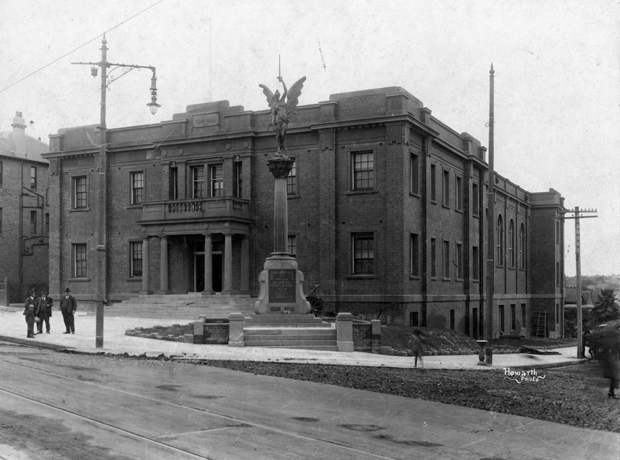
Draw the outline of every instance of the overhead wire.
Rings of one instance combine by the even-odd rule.
[[[15,82],[4,88],[0,89],[0,93],[1,93],[16,85],[32,76],[64,58],[99,38],[109,32],[110,32],[136,17],[145,12],[151,8],[163,2],[165,0],[159,0],[159,1],[139,12],[127,19],[121,22],[116,25],[84,43],[71,51],[52,61]]]

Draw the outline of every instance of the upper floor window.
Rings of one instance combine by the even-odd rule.
[[[298,163],[294,162],[292,168],[287,177],[287,195],[298,195],[298,185],[297,168],[297,164]]]
[[[525,254],[525,230],[523,222],[520,226],[519,233],[519,263],[520,269],[525,269],[526,258]]]
[[[456,179],[455,199],[456,201],[455,205],[457,210],[462,210],[463,206],[463,197],[462,182],[462,178],[457,176]]]
[[[443,271],[442,275],[444,279],[448,279],[450,276],[450,242],[448,241],[444,241],[443,244]]]
[[[0,161],[0,187],[3,187],[3,163],[4,162]]]
[[[140,204],[143,202],[144,192],[144,172],[140,171],[140,172],[130,172],[131,194],[131,204]]]
[[[442,204],[445,206],[449,206],[450,202],[449,198],[450,196],[450,175],[449,171],[445,170],[443,171],[442,180],[442,187],[443,191]]]
[[[178,167],[170,167],[169,172],[169,200],[178,200]]]
[[[556,244],[560,244],[561,229],[560,222],[558,221],[556,221]]]
[[[475,280],[479,280],[480,268],[480,263],[479,256],[480,258],[479,249],[477,246],[473,246],[472,249],[472,279]]]
[[[496,244],[497,250],[497,266],[504,266],[504,227],[503,220],[501,215],[499,215],[497,221],[497,229],[496,236],[497,240]]]
[[[353,243],[353,274],[374,274],[374,234],[371,232],[364,232],[362,233],[355,233],[352,235]]]
[[[430,171],[431,179],[431,200],[432,202],[436,202],[436,166],[433,164],[431,164],[431,173]]]
[[[472,214],[475,216],[479,216],[480,204],[479,189],[478,184],[473,183],[475,184],[472,184]]]
[[[202,198],[204,195],[204,166],[195,166],[191,168],[192,192],[192,198]]]
[[[209,165],[210,175],[210,197],[220,197],[224,195],[223,169],[223,165],[221,164]]]
[[[4,209],[0,208],[0,234],[4,233],[3,232],[3,214],[3,210]]]
[[[129,246],[130,254],[129,256],[130,260],[130,277],[141,277],[143,272],[142,271],[143,251],[143,247],[142,242],[138,242],[132,241]]]
[[[420,254],[419,239],[419,235],[412,232],[410,240],[410,274],[413,276],[420,276]]]
[[[80,208],[88,208],[87,182],[87,178],[88,177],[84,176],[72,178],[73,186],[73,208],[77,209]]]
[[[30,171],[30,188],[32,189],[36,189],[37,187],[37,169],[35,166],[31,166]]]
[[[87,244],[73,244],[73,272],[72,274],[74,278],[87,278]]]
[[[356,152],[352,153],[353,171],[352,185],[354,190],[367,190],[374,189],[375,185],[374,162],[374,152],[371,150]]]
[[[456,278],[459,279],[463,279],[463,256],[462,243],[457,243],[456,246],[456,255],[455,253],[456,259],[455,261],[456,265],[456,273],[457,271]]]
[[[35,211],[31,211],[30,214],[30,234],[32,235],[36,235],[37,233],[37,212]]]
[[[508,231],[508,256],[510,267],[513,268],[515,267],[515,240],[516,236],[515,233],[514,220],[510,219]]]
[[[242,197],[243,193],[242,188],[242,161],[235,161],[233,164],[233,197]]]
[[[45,235],[49,235],[50,221],[50,217],[49,213],[46,213],[45,216],[45,224],[44,232],[45,230]]]
[[[291,257],[296,257],[297,253],[297,239],[295,235],[289,235],[287,239],[287,251]]]
[[[431,238],[431,275],[432,279],[437,277],[437,272],[436,265],[437,261],[436,252],[436,240],[435,238]]]
[[[417,154],[411,153],[410,158],[410,192],[414,194],[420,194],[420,185],[419,162],[419,157]]]

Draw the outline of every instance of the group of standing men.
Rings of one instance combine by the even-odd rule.
[[[27,325],[27,338],[34,338],[36,334],[42,334],[44,322],[46,327],[46,333],[50,334],[50,319],[52,315],[53,300],[44,289],[37,297],[35,290],[31,290],[25,302],[24,314]],[[71,294],[69,288],[65,288],[65,292],[60,301],[60,308],[63,318],[66,330],[63,334],[75,334],[75,329],[74,316],[77,306],[75,298]],[[34,325],[37,324],[37,333],[34,332]]]

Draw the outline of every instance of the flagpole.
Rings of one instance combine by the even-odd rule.
[[[494,72],[493,66],[491,63],[490,76],[490,97],[489,120],[489,155],[488,184],[487,199],[488,203],[487,232],[487,278],[486,305],[484,333],[485,339],[490,342],[493,338],[494,280],[495,258],[495,227],[494,229],[495,217],[494,209],[495,195],[494,184],[495,184],[494,161]]]

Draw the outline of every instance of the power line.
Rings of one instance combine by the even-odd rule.
[[[4,88],[0,90],[0,94],[1,93],[23,81],[41,71],[85,46],[92,42],[96,40],[105,34],[112,31],[117,28],[136,17],[145,12],[151,8],[163,2],[165,0],[159,0],[158,2],[148,7],[116,25],[93,38],[69,52],[51,62],[36,70],[15,82]]]

